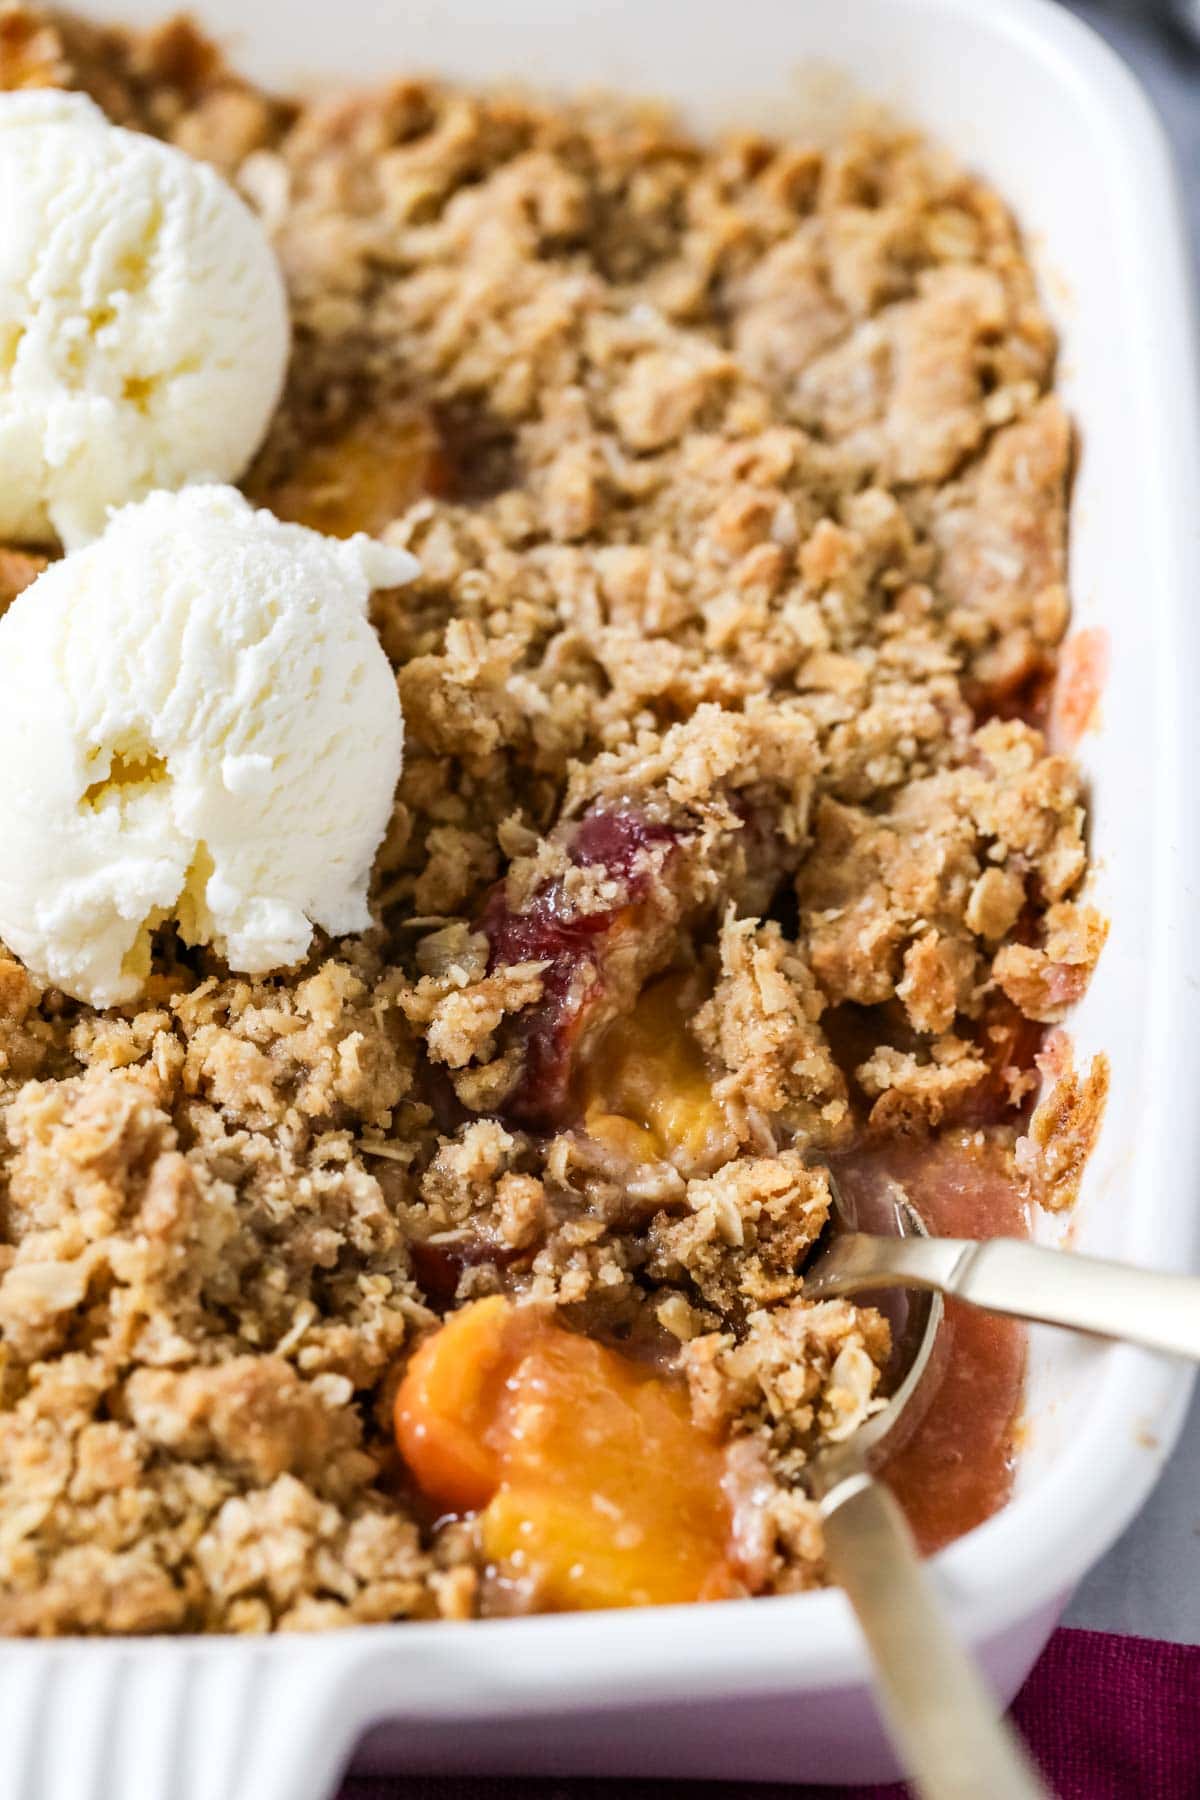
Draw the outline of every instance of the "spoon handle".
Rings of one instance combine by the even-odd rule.
[[[847,1594],[871,1650],[884,1719],[918,1796],[931,1800],[1050,1800],[1046,1790],[1015,1733],[1006,1725],[972,1661],[951,1630],[898,1503],[861,1465],[848,1467],[842,1460],[827,1490],[820,1494],[819,1462],[813,1472],[824,1521],[826,1556],[831,1574]]]
[[[987,1310],[1131,1342],[1200,1361],[1200,1278],[1148,1270],[1013,1239],[969,1240],[906,1237],[894,1238],[851,1233],[837,1239],[805,1285],[806,1296],[852,1292],[892,1285],[929,1288]]]

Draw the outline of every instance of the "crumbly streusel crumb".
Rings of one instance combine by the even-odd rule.
[[[1085,1071],[1077,1070],[1069,1041],[1062,1033],[1052,1034],[1045,1060],[1050,1086],[1030,1117],[1027,1135],[1016,1141],[1015,1162],[1030,1198],[1051,1211],[1068,1210],[1076,1200],[1085,1167],[1099,1133],[1110,1084],[1110,1062],[1104,1053],[1095,1054]]]

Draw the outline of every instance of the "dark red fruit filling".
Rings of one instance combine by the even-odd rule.
[[[575,867],[600,867],[624,885],[626,898],[619,907],[587,914],[571,914],[560,878],[547,883],[519,914],[509,907],[503,881],[492,890],[479,924],[490,945],[489,969],[531,961],[547,961],[541,1001],[512,1018],[511,1030],[524,1051],[523,1068],[503,1110],[515,1122],[537,1128],[552,1128],[569,1116],[577,1050],[583,1030],[606,994],[606,958],[617,938],[636,925],[639,902],[644,902],[651,879],[642,852],[656,844],[667,845],[669,857],[682,839],[677,828],[652,822],[631,809],[591,812],[577,825],[566,850]]]
[[[462,1275],[467,1268],[484,1265],[503,1268],[518,1260],[522,1253],[483,1234],[467,1234],[462,1237],[438,1242],[414,1239],[410,1246],[414,1274],[427,1295],[437,1302],[453,1301]]]

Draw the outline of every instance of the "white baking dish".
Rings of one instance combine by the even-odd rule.
[[[1096,37],[1045,0],[702,0],[476,0],[338,1],[199,0],[203,22],[228,35],[255,74],[284,84],[324,74],[373,78],[404,66],[486,80],[515,75],[540,84],[605,84],[675,98],[701,123],[794,121],[802,109],[796,69],[816,57],[913,117],[995,181],[1023,218],[1062,330],[1064,387],[1084,440],[1072,525],[1075,617],[1111,634],[1112,670],[1101,729],[1083,747],[1093,784],[1097,893],[1114,926],[1092,990],[1072,1026],[1082,1052],[1104,1045],[1113,1060],[1113,1100],[1072,1233],[1084,1248],[1175,1269],[1193,1264],[1200,1236],[1197,836],[1200,538],[1197,372],[1181,218],[1160,131],[1134,81]],[[30,1799],[317,1800],[365,1730],[375,1767],[842,1780],[882,1779],[895,1771],[871,1708],[866,1657],[846,1603],[834,1593],[706,1607],[470,1624],[381,1627],[312,1639],[15,1645],[0,1651],[0,1795]],[[1048,1331],[1033,1334],[1027,1454],[1014,1503],[936,1560],[937,1582],[1006,1700],[1034,1661],[1075,1582],[1125,1526],[1158,1474],[1182,1419],[1190,1378],[1183,1368],[1132,1350],[1089,1347]],[[152,19],[168,0],[113,0],[91,12]]]

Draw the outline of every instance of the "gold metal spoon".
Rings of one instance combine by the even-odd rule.
[[[1200,1361],[1200,1278],[1148,1270],[1010,1238],[977,1241],[934,1237],[910,1229],[900,1237],[858,1231],[831,1179],[837,1226],[804,1270],[805,1298],[818,1299],[899,1286],[935,1292],[992,1312],[1121,1340]],[[892,1182],[892,1202],[912,1221],[920,1217],[900,1185]]]
[[[872,1654],[883,1716],[915,1790],[924,1800],[1048,1800],[1047,1791],[1015,1733],[1008,1727],[967,1652],[954,1635],[898,1502],[873,1473],[904,1437],[934,1359],[944,1308],[936,1290],[913,1301],[899,1332],[901,1365],[886,1404],[844,1442],[824,1450],[807,1471],[810,1491],[821,1507],[829,1573],[847,1594]],[[933,1246],[916,1211],[900,1196],[896,1206],[897,1238],[882,1240],[896,1248]],[[814,1293],[805,1270],[805,1295]]]

